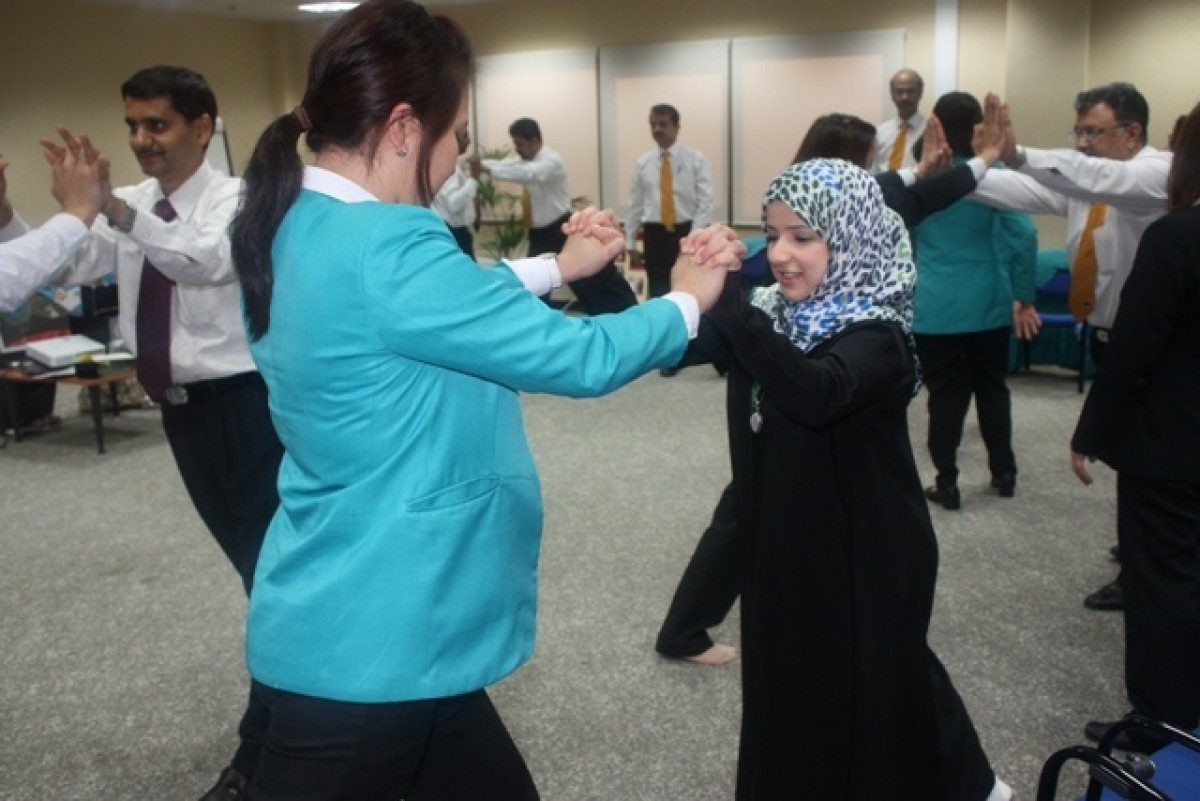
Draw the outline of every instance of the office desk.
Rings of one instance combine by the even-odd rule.
[[[0,369],[0,389],[5,384],[36,383],[51,383],[83,387],[87,388],[90,396],[93,426],[96,437],[98,453],[105,453],[102,403],[100,393],[102,387],[108,387],[113,405],[113,415],[118,416],[119,410],[116,393],[116,385],[121,382],[136,378],[136,368],[131,368],[93,378],[74,376],[42,377],[30,376],[17,368]],[[18,421],[18,412],[15,392],[4,391],[3,395],[11,413],[10,417],[14,421]],[[19,426],[15,427],[14,441],[20,442],[21,437]]]

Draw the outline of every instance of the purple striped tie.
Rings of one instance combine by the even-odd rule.
[[[136,320],[137,358],[138,379],[150,398],[155,401],[160,400],[172,383],[170,355],[170,332],[172,297],[174,293],[175,282],[162,273],[145,258],[142,271]],[[173,221],[177,215],[169,201],[164,198],[155,203],[154,213],[165,221]]]

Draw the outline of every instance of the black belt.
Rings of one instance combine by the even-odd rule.
[[[172,386],[167,390],[162,399],[163,404],[180,405],[209,401],[256,385],[262,386],[264,382],[260,374],[253,371],[222,378],[205,380]]]

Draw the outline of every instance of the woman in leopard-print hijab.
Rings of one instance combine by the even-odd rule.
[[[936,584],[937,543],[911,449],[906,412],[919,380],[910,330],[914,272],[907,235],[899,218],[886,208],[877,185],[866,172],[842,160],[814,160],[791,166],[772,182],[764,198],[764,224],[774,285],[743,297],[735,278],[709,315],[691,355],[727,362],[730,450],[738,510],[743,676],[743,718],[737,785],[737,801],[816,799],[827,801],[1007,801],[1012,792],[992,771],[966,709],[926,639]]]
[[[814,159],[788,168],[773,180],[764,195],[764,214],[775,200],[787,206],[822,238],[829,249],[829,266],[824,278],[808,297],[792,303],[780,292],[780,284],[755,289],[751,301],[776,320],[777,328],[805,352],[854,323],[872,319],[894,321],[910,332],[916,272],[906,231],[900,216],[885,205],[877,182],[864,171],[840,159]]]

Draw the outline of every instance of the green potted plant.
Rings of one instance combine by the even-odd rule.
[[[524,242],[527,234],[523,221],[521,196],[499,189],[495,182],[488,180],[480,180],[478,194],[480,223],[489,229],[489,235],[480,239],[479,250],[484,256],[496,261],[512,256]],[[504,159],[510,152],[506,149],[491,149],[480,148],[480,157],[487,159]]]

